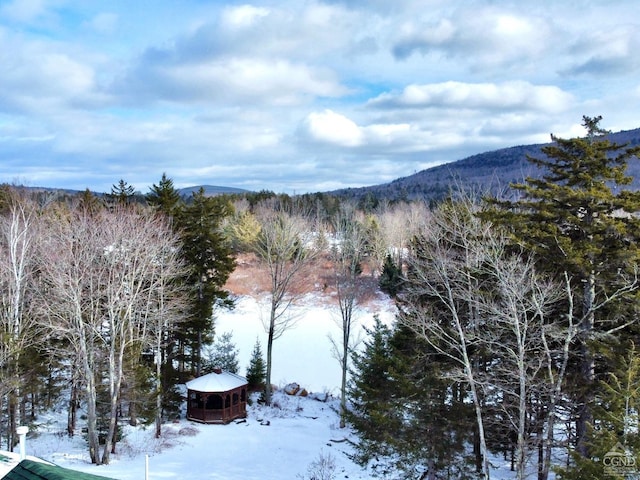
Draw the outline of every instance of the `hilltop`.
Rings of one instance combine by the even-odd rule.
[[[483,192],[490,191],[494,192],[502,191],[514,182],[521,182],[527,177],[537,177],[542,173],[526,159],[530,157],[542,157],[541,149],[550,143],[510,147],[474,155],[464,159],[423,170],[410,176],[399,178],[388,183],[365,187],[336,190],[328,193],[344,197],[358,199],[370,195],[391,200],[405,199],[409,200],[424,199],[428,201],[441,199],[447,195],[454,186]],[[632,130],[613,133],[607,136],[612,142],[631,146],[640,145],[640,128]],[[634,178],[630,188],[634,190],[640,189],[640,162],[630,162],[627,173]]]

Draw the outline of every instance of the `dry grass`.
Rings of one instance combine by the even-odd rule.
[[[261,296],[269,292],[270,280],[268,273],[258,260],[254,254],[242,254],[237,257],[237,266],[235,270],[230,276],[225,286],[228,291],[239,296]],[[316,294],[323,302],[334,303],[336,294],[334,284],[334,270],[332,262],[326,255],[318,258],[304,269],[297,277],[292,287],[293,293],[297,295]],[[371,275],[370,271],[365,270],[359,279],[362,294],[359,303],[366,304],[375,299],[379,290],[377,277]]]

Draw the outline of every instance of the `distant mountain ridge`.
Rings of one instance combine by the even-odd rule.
[[[505,190],[511,183],[520,183],[527,177],[538,177],[542,172],[527,160],[527,156],[542,158],[541,148],[552,143],[511,147],[478,154],[460,160],[426,169],[412,175],[394,180],[388,183],[366,187],[341,189],[326,193],[348,198],[359,199],[371,195],[379,199],[397,200],[402,199],[410,200],[423,199],[428,201],[443,199],[454,189],[473,190],[481,192]],[[615,143],[635,146],[640,144],[640,128],[609,134],[608,138]],[[629,188],[633,190],[640,190],[640,160],[629,162],[627,174],[634,178]]]

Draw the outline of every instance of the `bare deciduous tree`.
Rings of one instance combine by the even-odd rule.
[[[165,304],[173,299],[168,293],[171,283],[167,280],[177,271],[169,264],[176,259],[166,254],[177,248],[176,239],[167,225],[155,217],[125,207],[93,213],[79,210],[72,211],[68,217],[50,219],[48,240],[43,245],[42,292],[43,306],[49,320],[52,335],[60,337],[70,345],[79,362],[79,370],[85,390],[87,409],[87,434],[91,459],[95,464],[108,463],[116,432],[119,400],[124,371],[126,351],[135,344],[148,345],[152,343],[154,321],[169,310],[159,311],[157,294],[161,290]],[[99,374],[105,366],[109,408],[109,425],[101,455],[99,451],[96,404],[98,388],[104,378]]]
[[[292,215],[285,212],[268,209],[263,209],[258,216],[261,229],[254,246],[257,256],[268,271],[270,282],[270,298],[269,315],[265,327],[268,336],[267,341],[267,351],[265,389],[265,402],[270,406],[272,393],[271,381],[272,365],[273,342],[291,327],[294,319],[290,315],[289,309],[297,295],[291,288],[295,279],[313,257],[315,252],[313,248],[305,243],[305,235],[310,234],[307,222],[300,216]]]
[[[492,235],[491,228],[474,216],[476,206],[469,201],[456,204],[446,204],[434,213],[422,237],[416,243],[413,254],[408,257],[409,272],[403,295],[403,313],[399,319],[425,340],[437,351],[459,366],[458,378],[467,384],[475,412],[480,454],[479,465],[483,478],[490,479],[489,462],[481,397],[479,373],[474,362],[473,352],[479,345],[478,333],[482,327],[476,306],[468,302],[479,290],[479,281],[470,274],[483,264],[486,252],[480,247],[482,240]]]
[[[403,254],[409,246],[411,240],[423,230],[428,221],[430,213],[424,203],[420,202],[414,202],[410,203],[401,203],[389,208],[378,215],[378,220],[383,243],[386,247],[384,254],[391,254],[395,264],[402,265],[403,261]]]
[[[526,476],[526,466],[533,447],[530,441],[531,418],[536,416],[531,402],[533,398],[546,402],[549,397],[549,382],[554,379],[545,375],[550,370],[555,374],[557,365],[553,363],[559,343],[551,332],[562,332],[564,328],[554,310],[564,297],[563,285],[543,277],[536,270],[532,258],[522,254],[510,253],[506,237],[497,234],[485,239],[481,246],[486,252],[483,256],[485,260],[475,275],[482,279],[482,288],[466,301],[474,303],[483,322],[483,328],[479,334],[480,340],[492,357],[492,364],[487,373],[486,385],[490,390],[499,392],[506,417],[510,424],[509,430],[515,433],[515,461],[516,479],[523,480]],[[551,412],[546,408],[546,417]],[[542,417],[537,422],[545,423]]]
[[[334,267],[334,282],[340,316],[339,326],[342,336],[338,342],[331,338],[333,348],[341,368],[341,412],[340,427],[344,428],[346,424],[345,415],[346,411],[347,377],[349,366],[349,360],[353,346],[353,327],[356,313],[362,294],[358,280],[362,271],[361,264],[365,254],[366,240],[365,228],[357,218],[355,210],[347,204],[334,216],[334,230],[336,237],[336,242],[331,250],[331,256]]]
[[[0,216],[0,318],[1,341],[0,342],[0,386],[2,395],[6,400],[8,424],[6,429],[7,449],[12,450],[17,437],[15,431],[19,423],[18,400],[21,390],[21,382],[20,359],[25,350],[34,340],[37,330],[33,316],[28,313],[31,303],[28,299],[29,292],[33,290],[33,275],[36,263],[35,256],[38,226],[36,207],[30,200],[14,191],[8,190],[8,207],[6,215]]]

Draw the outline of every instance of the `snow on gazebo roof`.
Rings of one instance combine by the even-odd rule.
[[[248,384],[247,380],[242,376],[229,372],[218,370],[197,378],[186,383],[187,389],[203,392],[225,392]]]

